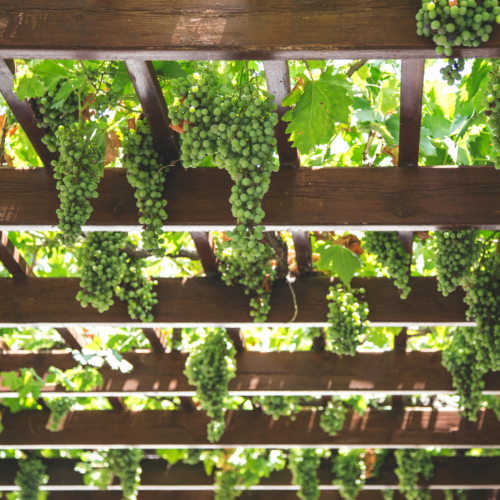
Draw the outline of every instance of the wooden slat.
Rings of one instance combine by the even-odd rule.
[[[87,344],[84,337],[73,327],[59,327],[55,328],[70,349],[82,350]]]
[[[419,410],[407,409],[403,411],[381,410],[367,410],[363,417],[351,411],[347,412],[343,429],[334,437],[329,436],[321,430],[319,423],[320,412],[301,411],[294,420],[282,417],[276,422],[260,411],[229,411],[226,415],[226,431],[218,443],[210,445],[206,435],[206,429],[209,419],[203,411],[78,411],[69,413],[61,431],[54,433],[45,428],[51,412],[27,410],[16,414],[5,413],[2,422],[5,430],[0,435],[0,449],[42,449],[114,447],[185,448],[231,448],[240,446],[254,448],[323,447],[335,448],[345,446],[365,448],[373,447],[386,448],[433,446],[447,448],[487,448],[500,446],[500,426],[493,411],[482,410],[477,422],[468,422],[456,411]]]
[[[167,3],[161,0],[147,2],[132,0],[109,4],[98,0],[89,0],[84,5],[75,3],[70,10],[66,1],[25,0],[21,3],[14,3],[10,0],[1,0],[0,9],[3,21],[0,57],[8,58],[87,59],[107,60],[111,59],[176,60],[217,59],[226,60],[257,59],[353,59],[436,58],[432,39],[416,36],[415,15],[420,5],[408,0],[395,3],[385,3],[374,0],[341,0],[331,3],[315,0],[301,5],[291,0],[274,0],[266,2],[251,2],[224,0],[215,4],[209,0],[190,2],[178,0]],[[476,48],[458,48],[453,51],[455,57],[497,57],[500,39],[496,30],[488,43]]]
[[[11,60],[0,59],[0,92],[14,115],[31,142],[36,152],[45,166],[49,166],[52,160],[56,159],[56,154],[49,151],[46,145],[40,141],[46,133],[43,128],[38,128],[36,124],[36,118],[33,109],[28,101],[20,101],[13,89],[13,74],[15,70],[14,62]]]
[[[307,231],[292,231],[292,235],[294,246],[296,258],[297,265],[299,272],[301,276],[306,276],[310,274],[312,270],[312,248],[310,238],[310,233]]]
[[[441,351],[375,352],[359,352],[354,356],[339,356],[323,349],[313,351],[291,352],[263,352],[241,351],[236,356],[236,377],[229,382],[229,391],[232,396],[243,395],[248,397],[256,394],[277,395],[300,395],[370,394],[375,393],[412,395],[419,394],[454,394],[451,377],[441,363]],[[195,396],[195,388],[188,383],[184,371],[187,352],[156,353],[148,351],[123,353],[124,358],[135,367],[131,373],[121,373],[105,365],[100,370],[103,380],[102,388],[91,393],[100,396],[150,395],[155,396]],[[64,371],[78,366],[70,352],[60,351],[34,353],[27,351],[10,351],[0,356],[1,371],[17,371],[23,367],[33,367],[40,376],[46,376],[51,365]],[[489,372],[485,377],[485,394],[500,394],[500,372]],[[52,395],[68,394],[63,388],[51,386],[43,389],[43,394]],[[0,398],[11,394],[9,388],[0,385]]]
[[[31,269],[22,256],[19,251],[9,239],[8,237],[8,233],[0,231],[0,262],[11,275],[15,278],[24,278],[31,275]]]
[[[264,223],[268,230],[319,230],[428,230],[450,228],[477,229],[500,229],[500,177],[494,167],[421,167],[417,169],[399,168],[307,168],[285,169],[273,174],[270,189],[262,201],[266,215]],[[226,171],[212,168],[174,169],[167,176],[163,198],[168,200],[168,219],[165,223],[165,230],[199,231],[224,230],[234,227],[229,200],[233,183]],[[51,169],[17,169],[0,168],[0,230],[54,230],[58,223],[56,211],[59,201]],[[93,210],[86,230],[110,230],[139,231],[136,201],[123,169],[106,169],[98,190],[100,196],[92,202]]]
[[[125,64],[141,104],[144,113],[150,126],[155,146],[164,159],[164,164],[168,165],[179,159],[179,152],[176,137],[172,129],[169,127],[170,123],[167,106],[160,87],[153,65],[151,61],[130,60],[126,60]]]
[[[249,300],[243,289],[228,286],[217,278],[195,278],[185,281],[181,278],[169,279],[159,279],[155,290],[158,295],[159,304],[153,309],[154,323],[146,324],[129,318],[126,302],[118,301],[107,311],[102,313],[91,307],[83,308],[75,298],[79,290],[79,278],[29,278],[22,280],[2,278],[0,289],[0,327],[48,325],[58,328],[62,326],[95,325],[174,327],[220,326],[235,327],[259,324],[251,322]],[[365,297],[370,309],[368,318],[373,326],[448,325],[472,325],[465,318],[466,306],[463,302],[464,294],[462,290],[457,290],[445,298],[437,289],[436,279],[431,277],[410,278],[411,294],[406,300],[401,300],[397,289],[389,278],[353,278],[352,287],[366,289]],[[302,278],[296,280],[293,285],[298,312],[294,324],[298,326],[328,326],[327,318],[328,308],[326,297],[334,278]],[[275,280],[270,303],[271,309],[265,325],[286,325],[295,314],[294,301],[289,287],[285,280]]]
[[[227,328],[227,333],[229,337],[232,341],[236,350],[239,352],[241,351],[245,351],[246,347],[245,339],[243,330],[239,328]]]
[[[143,328],[143,333],[147,338],[151,346],[152,350],[156,353],[162,353],[166,351],[167,339],[163,333],[160,328]]]
[[[194,242],[206,276],[214,276],[219,274],[218,265],[214,252],[212,240],[208,232],[201,231],[191,231],[190,234]]]

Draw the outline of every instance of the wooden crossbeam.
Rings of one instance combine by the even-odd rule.
[[[81,351],[87,344],[83,336],[73,327],[59,327],[55,328],[69,348]]]
[[[155,353],[163,353],[166,351],[167,339],[163,332],[162,332],[160,328],[142,328],[143,332],[150,344],[152,349]]]
[[[326,350],[322,349],[299,352],[256,352],[240,350],[236,357],[236,377],[229,382],[229,391],[232,396],[250,396],[258,394],[275,395],[306,395],[371,394],[373,393],[410,395],[421,394],[450,394],[455,393],[449,372],[441,365],[441,351],[411,351],[359,352],[354,356],[339,356]],[[183,372],[188,354],[179,352],[159,353],[148,351],[136,351],[122,354],[135,368],[129,373],[121,373],[105,365],[99,370],[103,378],[102,390],[97,388],[90,394],[98,396],[148,395],[166,397],[195,395],[195,388],[189,384]],[[70,352],[60,351],[34,353],[27,351],[10,351],[0,356],[1,371],[17,371],[23,367],[33,367],[40,376],[46,376],[50,367],[55,366],[63,371],[78,366]],[[485,386],[484,393],[500,395],[500,372],[490,372],[484,376]],[[43,388],[43,395],[64,395],[69,393],[61,388],[52,386]],[[8,387],[0,386],[0,397],[13,396]]]
[[[289,418],[281,418],[276,422],[259,410],[251,411],[227,411],[226,416],[226,431],[218,443],[210,445],[206,435],[206,427],[210,420],[203,411],[78,411],[69,413],[61,431],[54,433],[45,429],[51,412],[27,410],[16,414],[5,413],[2,422],[5,430],[0,435],[0,449],[41,449],[119,447],[162,448],[232,448],[237,447],[262,448],[319,447],[337,448],[344,446],[364,448],[388,448],[432,446],[447,448],[494,448],[500,446],[500,426],[493,411],[481,410],[477,423],[464,420],[457,411],[407,409],[398,411],[390,410],[367,410],[363,417],[351,411],[347,412],[343,429],[335,436],[330,438],[319,426],[320,412],[312,411],[301,411],[293,421]]]
[[[243,330],[239,328],[227,328],[227,333],[229,337],[232,341],[234,345],[235,348],[238,352],[245,351],[246,347],[246,344]]]
[[[494,167],[458,167],[382,168],[332,168],[316,169],[306,168],[284,169],[272,174],[270,189],[262,201],[266,214],[264,225],[270,230],[377,230],[488,229],[500,229],[498,214],[500,207],[500,177]],[[165,223],[165,230],[199,231],[224,230],[234,227],[229,200],[233,183],[226,171],[212,168],[175,169],[167,174],[164,196],[168,201],[168,219]],[[24,169],[0,168],[0,230],[54,230],[58,224],[56,210],[60,205],[51,168]],[[99,197],[91,202],[94,208],[85,230],[140,231],[134,191],[128,183],[124,170],[108,168],[98,188]],[[444,190],[442,186],[453,186],[453,190]]]
[[[99,60],[122,59],[162,60],[321,59],[367,59],[436,58],[432,39],[417,36],[415,16],[420,6],[409,0],[386,4],[371,0],[367,2],[342,0],[332,3],[317,2],[304,4],[298,8],[293,0],[271,0],[262,5],[241,1],[228,1],[215,4],[209,0],[202,0],[196,3],[196,10],[181,0],[169,2],[130,0],[123,5],[104,6],[100,0],[91,0],[83,6],[76,4],[68,11],[66,2],[51,4],[48,11],[47,2],[19,3],[13,4],[11,0],[1,0],[0,9],[4,23],[0,56],[6,58],[86,59]],[[453,55],[457,57],[497,57],[500,40],[494,34],[488,43],[476,48],[456,48]],[[36,20],[36,28],[31,20]]]
[[[0,288],[0,327],[48,325],[56,328],[83,325],[102,325],[140,327],[175,327],[220,326],[235,327],[259,325],[251,321],[249,299],[242,289],[229,287],[218,278],[196,278],[185,281],[179,278],[165,279],[160,278],[155,289],[158,295],[159,304],[153,309],[154,323],[146,324],[129,318],[126,302],[118,301],[106,312],[100,313],[94,308],[83,308],[75,298],[80,288],[78,278],[28,278],[21,281],[3,277]],[[450,325],[472,325],[465,317],[464,293],[460,289],[445,297],[438,291],[436,279],[432,277],[410,277],[411,292],[407,300],[401,300],[397,289],[389,278],[353,278],[352,287],[366,289],[365,297],[370,309],[368,318],[373,326]],[[328,306],[326,298],[328,289],[335,280],[331,278],[314,278],[298,278],[293,285],[298,310],[294,326],[328,326],[327,318]],[[289,325],[296,311],[291,290],[285,280],[275,280],[270,302],[271,308],[265,326]]]
[[[194,242],[206,276],[215,276],[219,274],[217,260],[214,253],[213,242],[208,232],[202,231],[191,231],[190,234]]]
[[[0,262],[11,275],[15,278],[24,278],[31,275],[31,269],[22,256],[19,251],[9,239],[8,237],[8,233],[0,231]]]

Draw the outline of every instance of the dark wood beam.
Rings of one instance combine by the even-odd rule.
[[[168,109],[152,63],[151,61],[131,60],[126,60],[125,64],[135,89],[145,115],[151,130],[156,149],[162,156],[164,160],[164,164],[168,165],[178,160],[179,154],[177,139],[174,132],[169,126],[171,122],[168,116]]]
[[[0,327],[39,325],[58,327],[93,325],[106,325],[138,327],[194,327],[206,325],[217,325],[236,328],[245,325],[256,325],[250,316],[249,298],[241,288],[229,287],[218,278],[195,278],[185,281],[181,278],[159,279],[155,290],[158,295],[159,304],[153,309],[154,323],[146,324],[130,319],[125,302],[118,301],[106,312],[100,313],[94,308],[83,308],[75,298],[80,288],[78,278],[28,278],[21,280],[2,278],[0,289]],[[397,289],[389,278],[353,278],[352,287],[366,289],[365,297],[370,309],[368,318],[373,326],[448,325],[472,325],[466,318],[466,306],[463,302],[464,292],[460,289],[445,297],[437,290],[436,278],[431,277],[415,277],[410,279],[411,293],[406,300],[401,300]],[[327,318],[328,308],[326,297],[332,282],[329,278],[298,278],[293,285],[298,312],[295,322],[296,326],[328,326]],[[288,283],[284,280],[275,280],[270,301],[271,309],[265,325],[273,326],[286,325],[295,314],[295,306]]]
[[[43,128],[38,128],[36,124],[37,120],[33,109],[31,105],[28,101],[20,101],[13,89],[15,65],[13,60],[0,59],[0,91],[7,104],[28,137],[36,152],[45,166],[50,166],[51,161],[57,158],[56,153],[51,153],[46,146],[41,140],[44,136],[45,132]]]
[[[493,411],[481,410],[477,423],[463,420],[458,411],[407,409],[403,411],[383,410],[367,410],[363,417],[351,411],[347,412],[343,429],[334,438],[323,432],[319,424],[320,412],[301,411],[294,420],[282,417],[277,422],[260,411],[229,411],[226,415],[226,430],[219,443],[211,446],[206,435],[206,427],[210,420],[203,411],[78,411],[69,413],[61,431],[54,433],[45,428],[51,412],[27,410],[16,414],[4,413],[2,422],[5,430],[0,435],[0,449],[59,449],[63,447],[79,448],[116,447],[177,448],[213,447],[220,448],[246,447],[257,448],[322,447],[335,448],[345,446],[368,448],[372,447],[383,448],[429,446],[448,448],[479,448],[500,446],[500,426]]]
[[[219,274],[218,265],[214,252],[213,245],[213,241],[209,233],[204,231],[191,231],[190,234],[194,242],[206,276],[215,276]]]
[[[31,269],[22,256],[19,251],[9,239],[7,234],[9,233],[0,231],[0,262],[11,275],[15,278],[23,278],[32,275]]]
[[[239,328],[227,328],[227,333],[229,337],[232,341],[234,345],[235,348],[238,352],[245,351],[246,347],[246,344],[243,330]]]
[[[451,376],[441,364],[441,351],[375,352],[359,352],[354,356],[339,356],[323,349],[319,350],[291,352],[265,352],[239,351],[236,356],[236,377],[229,382],[229,391],[232,396],[242,395],[269,394],[283,395],[289,393],[306,395],[365,394],[377,393],[414,395],[419,394],[454,394]],[[149,394],[157,396],[195,396],[195,388],[189,384],[183,372],[188,354],[173,351],[169,353],[155,353],[148,350],[123,353],[124,358],[135,367],[131,373],[121,373],[105,365],[99,370],[103,378],[102,389],[96,388],[92,394],[105,397]],[[72,354],[65,351],[39,352],[18,351],[9,351],[0,356],[2,371],[16,371],[24,367],[33,367],[40,376],[45,377],[51,365],[64,371],[77,366]],[[488,372],[484,378],[485,384],[484,393],[500,395],[500,372]],[[68,394],[63,388],[50,386],[43,389],[43,393],[49,395]],[[0,398],[11,394],[9,388],[0,385]]]
[[[297,266],[301,276],[306,276],[310,274],[313,266],[312,261],[312,248],[310,238],[310,233],[307,231],[292,231],[292,235],[294,246]]]
[[[163,332],[162,333],[161,328],[143,328],[143,333],[147,338],[154,353],[163,353],[166,351],[167,339]]]
[[[264,223],[268,231],[280,230],[305,231],[389,230],[393,231],[459,229],[500,229],[498,214],[500,210],[500,177],[494,167],[471,166],[466,167],[372,168],[330,168],[318,169],[306,168],[284,169],[272,174],[270,189],[262,201],[266,215]],[[166,231],[224,231],[234,226],[229,200],[233,183],[226,171],[213,168],[173,169],[167,175],[163,197],[168,200],[168,218],[164,227]],[[12,231],[37,230],[55,230],[59,221],[55,210],[60,206],[51,168],[24,169],[0,168],[0,230]],[[129,185],[123,169],[107,168],[98,189],[99,197],[92,201],[93,211],[85,230],[140,231],[134,190]],[[443,190],[443,186],[453,186],[453,190]]]
[[[84,337],[73,327],[59,327],[55,328],[69,348],[81,351],[87,344]]]

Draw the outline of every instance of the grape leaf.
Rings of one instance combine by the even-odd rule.
[[[180,64],[176,61],[157,61],[152,63],[158,76],[162,76],[166,78],[172,79],[181,77],[186,78],[187,74]]]
[[[291,134],[291,139],[302,154],[306,154],[315,146],[327,143],[331,138],[335,130],[335,122],[349,124],[349,107],[354,101],[349,94],[353,84],[346,82],[344,76],[325,73],[317,80],[313,81],[309,80],[305,83],[304,90],[292,111],[286,113],[283,119],[290,122],[286,132]]]
[[[425,156],[432,156],[436,154],[436,149],[432,142],[431,138],[431,131],[424,127],[422,127],[420,137],[420,148],[424,155]]]
[[[381,88],[376,101],[375,110],[379,112],[384,116],[389,113],[395,110],[399,100],[398,98],[399,96],[398,81],[394,78],[383,80]]]
[[[350,250],[338,244],[331,244],[319,247],[318,250],[320,258],[316,264],[317,269],[322,270],[327,270],[339,276],[339,277],[347,286],[354,275],[363,265],[361,260]]]
[[[368,99],[358,97],[354,97],[353,107],[354,111],[354,114],[359,122],[373,122],[376,120],[375,115],[370,102]]]
[[[26,99],[38,97],[42,97],[44,94],[44,85],[40,79],[36,76],[30,77],[25,76],[19,79],[19,84],[16,91],[18,97],[22,102]]]

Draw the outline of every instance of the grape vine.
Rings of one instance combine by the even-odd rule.
[[[71,409],[76,402],[76,398],[60,397],[56,397],[54,398],[48,398],[44,399],[45,403],[51,411],[51,412],[48,424],[48,429],[52,432],[59,432],[61,424],[66,416],[71,410]]]
[[[46,482],[46,465],[39,459],[34,457],[24,460],[19,460],[18,463],[19,469],[15,478],[15,483],[20,489],[20,500],[39,500],[40,494],[40,486]]]
[[[434,467],[431,456],[425,449],[399,449],[395,451],[395,456],[397,463],[397,467],[395,471],[399,481],[399,491],[404,494],[408,500],[430,500],[430,489],[417,487],[419,476],[420,475],[426,480],[430,479],[434,471]]]
[[[320,465],[320,458],[315,449],[292,449],[289,454],[288,467],[292,473],[293,479],[293,483],[300,488],[297,494],[301,500],[317,500],[320,494],[319,487],[319,479],[317,475],[317,471]]]
[[[344,500],[355,500],[356,496],[363,488],[365,481],[364,473],[365,469],[364,463],[361,457],[361,450],[354,449],[347,452],[340,452],[334,457],[332,469],[334,476],[333,484],[338,485],[340,494]]]
[[[406,299],[411,290],[408,284],[409,280],[409,268],[411,261],[410,255],[406,253],[403,246],[399,240],[397,232],[367,231],[363,240],[366,251],[373,254],[380,265],[387,268],[389,276],[393,279],[396,287],[400,290],[401,298]]]
[[[213,443],[219,441],[225,429],[224,410],[224,401],[228,394],[228,383],[235,375],[235,348],[223,329],[206,329],[204,339],[193,348],[186,362],[185,374],[190,384],[195,386],[198,399],[201,405],[207,412],[212,421],[208,424],[207,431],[209,441]]]
[[[295,418],[295,414],[299,413],[301,409],[300,404],[300,398],[295,396],[261,396],[253,398],[253,402],[258,404],[266,415],[270,415],[276,421],[283,416],[290,416],[293,421]]]
[[[486,108],[484,112],[487,117],[489,127],[491,134],[491,142],[495,151],[493,161],[496,169],[500,169],[500,61],[497,59],[491,59],[490,64],[491,68],[487,75],[488,81],[483,100],[481,102]]]
[[[184,167],[195,167],[200,165],[206,157],[213,155],[216,165],[227,170],[235,183],[230,199],[233,215],[237,221],[235,230],[226,233],[231,240],[226,246],[232,248],[236,256],[253,261],[259,258],[265,251],[264,243],[258,243],[262,238],[263,226],[259,226],[265,214],[261,207],[261,200],[269,188],[271,173],[279,168],[273,164],[273,156],[275,141],[273,127],[278,121],[277,115],[273,112],[278,108],[267,91],[260,91],[257,83],[251,82],[231,88],[220,84],[216,74],[207,70],[200,74],[188,75],[186,79],[172,80],[172,93],[177,99],[176,103],[169,107],[169,116],[172,120],[172,126],[181,132],[181,157]]]
[[[461,71],[464,71],[465,61],[464,59],[453,58],[455,59],[449,59],[446,67],[441,69],[440,71],[442,75],[443,80],[449,84],[450,86],[462,78]]]
[[[326,407],[323,411],[320,418],[320,426],[324,432],[331,436],[335,436],[338,432],[342,430],[346,415],[347,409],[340,400],[333,400],[328,402]]]
[[[112,473],[119,477],[122,489],[122,495],[125,500],[135,500],[137,497],[138,487],[140,484],[140,477],[142,470],[140,465],[143,455],[142,449],[111,449],[104,453],[105,460]]]
[[[366,327],[370,324],[367,320],[368,312],[368,304],[357,299],[354,292],[348,287],[339,283],[334,287],[330,287],[327,297],[329,309],[328,318],[330,326],[324,329],[326,338],[333,352],[340,354],[355,355],[357,346],[361,344],[359,337],[366,333]],[[365,293],[364,288],[357,291],[361,294]]]

